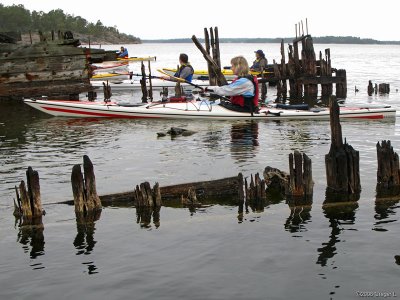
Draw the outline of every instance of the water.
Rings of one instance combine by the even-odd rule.
[[[326,183],[324,157],[329,152],[330,140],[329,122],[323,121],[296,121],[274,122],[171,120],[80,120],[49,117],[24,105],[3,101],[0,113],[0,226],[0,246],[2,257],[0,264],[0,299],[153,299],[358,299],[362,292],[395,292],[399,297],[398,278],[400,269],[395,257],[399,255],[399,201],[375,202],[376,169],[376,142],[390,138],[396,152],[400,149],[400,131],[398,120],[378,121],[342,121],[343,135],[356,150],[360,151],[361,196],[357,204],[335,208],[323,207]],[[228,177],[241,172],[246,176],[262,171],[267,165],[288,171],[288,154],[295,150],[306,153],[312,160],[315,185],[312,206],[293,210],[283,201],[268,204],[263,212],[249,212],[239,222],[237,207],[226,205],[214,205],[192,212],[185,208],[161,207],[159,223],[154,221],[146,226],[137,222],[136,208],[105,207],[94,227],[77,226],[73,206],[52,203],[72,199],[70,176],[73,165],[82,162],[82,155],[88,154],[94,165],[99,195],[132,190],[135,185],[146,180],[163,185]],[[346,104],[388,104],[400,108],[400,94],[395,92],[400,85],[400,54],[398,46],[338,45],[314,45],[317,51],[330,47],[333,67],[347,69],[349,91]],[[18,227],[12,215],[13,188],[24,177],[27,166],[31,166],[40,173],[42,199],[46,213],[43,231],[30,232]],[[180,52],[187,52],[193,65],[205,68],[205,62],[194,45],[189,44],[127,45],[131,56],[157,55],[153,69],[175,66]],[[263,49],[270,61],[279,58],[279,44],[221,44],[223,65],[228,65],[231,56],[242,54],[252,61],[254,50]],[[387,96],[366,96],[367,81],[390,83],[392,92]],[[157,138],[156,132],[167,131],[172,125],[196,131],[191,137]],[[140,101],[129,94],[113,95],[131,101]],[[274,99],[274,89],[268,91],[268,98]],[[354,94],[354,85],[361,90]],[[117,49],[119,44],[108,48]]]

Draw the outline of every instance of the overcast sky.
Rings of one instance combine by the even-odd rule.
[[[81,1],[75,0],[0,0],[3,5],[23,4],[26,9],[47,12],[54,9],[61,9],[66,13],[84,18],[91,22],[99,20],[106,26],[112,26],[116,25],[120,32],[131,34],[142,39],[190,38],[194,34],[199,37],[203,37],[203,28],[218,26],[220,37],[228,38],[237,37],[261,38],[292,37],[295,33],[295,23],[308,18],[309,33],[315,36],[355,36],[363,38],[371,38],[379,40],[400,40],[400,8],[400,1],[396,0],[364,1],[340,0],[331,1],[315,0],[257,1],[213,0],[145,0],[135,0],[106,2],[86,0]]]

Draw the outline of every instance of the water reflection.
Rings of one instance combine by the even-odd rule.
[[[255,157],[259,144],[258,140],[259,126],[258,121],[243,121],[245,122],[236,123],[232,124],[231,133],[231,156],[239,161],[245,161],[249,158]]]
[[[160,213],[161,207],[136,207],[137,224],[140,224],[140,227],[148,229],[152,228],[152,220],[155,227],[155,228],[159,228],[160,226]]]
[[[77,251],[75,255],[90,255],[92,252],[97,242],[94,238],[94,233],[96,229],[95,226],[95,221],[99,220],[102,211],[96,211],[98,212],[85,215],[78,213],[76,213],[77,234],[73,242],[73,244]],[[86,262],[82,264],[87,266],[88,270],[88,274],[90,275],[98,273],[96,265],[92,262]]]
[[[312,207],[312,201],[301,201],[294,199],[286,201],[290,209],[290,214],[286,221],[284,226],[286,230],[292,233],[303,232],[307,231],[305,224],[309,223],[311,219],[311,214],[310,214]]]
[[[30,258],[34,259],[45,254],[44,247],[45,243],[44,238],[44,228],[43,224],[23,226],[19,222],[19,230],[17,236],[17,241],[21,244],[23,249],[25,253],[29,253]],[[41,268],[35,265],[35,269]]]
[[[322,247],[317,249],[319,253],[317,263],[322,266],[326,266],[329,259],[333,258],[337,253],[336,244],[340,242],[339,236],[342,231],[347,230],[355,230],[347,227],[355,224],[355,212],[358,207],[358,202],[351,202],[338,204],[330,203],[325,201],[323,207],[323,211],[326,218],[328,218],[331,230],[331,233],[327,242],[322,244]]]
[[[378,231],[386,232],[388,229],[384,228],[385,224],[393,223],[394,222],[399,221],[394,217],[396,214],[396,210],[400,207],[399,203],[400,199],[394,200],[378,200],[378,198],[375,202],[375,213],[374,217],[376,221],[374,224],[374,226],[373,230]]]

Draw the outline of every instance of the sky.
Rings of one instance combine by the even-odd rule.
[[[308,32],[313,36],[354,36],[362,38],[371,38],[379,40],[400,40],[400,1],[396,0],[365,1],[339,0],[332,1],[316,0],[257,1],[227,0],[168,0],[145,0],[106,2],[87,0],[82,1],[74,0],[62,1],[46,0],[0,0],[3,5],[23,4],[26,9],[47,12],[54,9],[62,9],[65,13],[82,17],[91,22],[101,21],[104,26],[116,26],[120,32],[131,34],[142,39],[156,39],[189,38],[193,35],[203,37],[205,28],[218,26],[220,38],[264,38],[293,37],[295,33],[295,24],[303,21],[305,31],[305,20],[308,19]]]

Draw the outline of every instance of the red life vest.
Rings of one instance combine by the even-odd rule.
[[[252,100],[253,101],[253,105],[254,107],[258,107],[259,90],[258,85],[258,81],[256,76],[247,75],[249,76],[244,77],[248,79],[253,83],[254,89],[254,96]],[[231,103],[243,107],[245,106],[245,97],[242,95],[237,95],[235,96],[231,96]],[[234,82],[239,79],[239,77],[235,79],[231,82]]]

